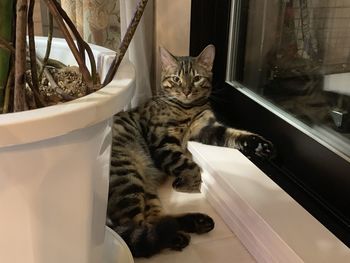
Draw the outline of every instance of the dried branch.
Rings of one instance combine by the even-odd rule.
[[[81,38],[80,34],[76,28],[76,27],[69,17],[65,11],[57,1],[53,1],[53,4],[55,4],[57,10],[66,23],[69,28],[72,32],[77,42],[78,48],[84,62],[85,62],[85,52],[84,43],[83,45],[84,40]]]
[[[48,60],[50,55],[52,43],[53,33],[53,17],[51,13],[49,13],[49,24],[48,35],[46,48],[45,55],[43,59],[43,64],[41,70],[39,74],[39,79],[43,78],[42,77],[43,71],[46,66]]]
[[[54,67],[58,69],[63,68],[68,66],[66,65],[60,61],[54,59],[50,59],[50,57],[47,62],[47,66],[49,66]]]
[[[34,32],[33,12],[35,3],[34,0],[29,0],[28,15],[28,30],[29,48],[29,52],[32,80],[33,88],[37,90],[38,90],[39,83],[37,74],[36,59],[35,45]]]
[[[33,13],[35,2],[35,0],[31,0],[29,1],[28,14],[28,31],[29,47],[30,65],[31,69],[31,73],[32,85],[30,85],[34,95],[35,102],[38,107],[43,107],[45,104],[45,102],[39,91],[39,83],[37,66],[36,61],[35,41],[34,36],[35,36],[34,31]]]
[[[111,66],[108,71],[102,86],[104,87],[105,86],[112,81],[126,52],[133,37],[137,27],[140,21],[147,4],[148,0],[140,0],[132,20],[129,25],[121,43],[118,48],[118,50],[114,59]]]
[[[11,91],[11,87],[13,87],[14,81],[14,64],[12,64],[12,68],[11,69],[8,77],[7,82],[5,89],[4,103],[3,108],[3,112],[1,113],[8,113],[9,111],[10,99]]]
[[[25,98],[25,82],[26,60],[26,33],[27,11],[28,7],[27,0],[17,0],[16,11],[17,16],[16,21],[16,39],[15,62],[15,68],[14,103],[14,112],[22,111],[27,109]]]

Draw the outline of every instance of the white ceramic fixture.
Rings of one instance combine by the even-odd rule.
[[[134,261],[131,253],[126,244],[120,236],[116,234],[113,230],[108,227],[106,227],[105,236],[104,248],[104,252],[103,263],[134,263]]]
[[[134,87],[135,72],[130,62],[124,61],[113,81],[102,89],[92,94],[64,104],[23,112],[0,115],[0,263],[92,263],[103,262],[105,246],[105,219],[108,189],[109,166],[111,143],[111,124],[113,114],[124,109],[130,102]],[[105,48],[91,45],[95,56],[99,72],[103,79],[115,53]],[[70,65],[76,64],[74,59],[64,40],[54,39],[51,53],[51,57]],[[46,38],[36,38],[37,53],[43,57],[46,45]]]

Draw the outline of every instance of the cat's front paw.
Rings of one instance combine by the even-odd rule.
[[[264,158],[269,158],[267,159],[274,157],[275,151],[274,152],[274,147],[272,143],[261,136],[256,134],[248,134],[240,137],[237,142],[238,144],[238,149],[244,154],[249,157],[253,155],[255,155]]]
[[[200,174],[196,175],[188,174],[184,174],[175,178],[172,184],[172,186],[175,190],[179,192],[194,193],[198,193],[200,192],[201,184],[201,178]]]

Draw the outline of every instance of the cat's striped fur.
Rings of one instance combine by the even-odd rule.
[[[212,69],[215,50],[211,44],[197,57],[175,57],[164,49],[160,49],[162,64],[162,89],[160,95],[152,98],[148,102],[129,112],[122,112],[115,116],[113,128],[113,141],[110,180],[108,211],[108,221],[111,226],[127,243],[134,256],[148,257],[165,248],[180,250],[188,245],[190,239],[188,233],[205,233],[214,228],[214,222],[209,216],[199,213],[193,213],[181,215],[164,215],[157,194],[158,187],[166,177],[170,176],[174,177],[173,188],[178,191],[187,192],[199,192],[201,183],[200,169],[186,150],[187,141],[192,140],[208,144],[238,148],[245,152],[265,156],[270,156],[272,149],[272,145],[257,134],[226,127],[216,121],[208,101],[211,89]]]

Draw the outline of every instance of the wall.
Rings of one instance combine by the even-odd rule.
[[[155,0],[155,25],[156,33],[155,31],[154,52],[155,74],[155,82],[153,86],[159,88],[160,78],[160,62],[158,49],[160,45],[164,47],[174,54],[184,56],[189,54],[190,30],[191,0]]]

